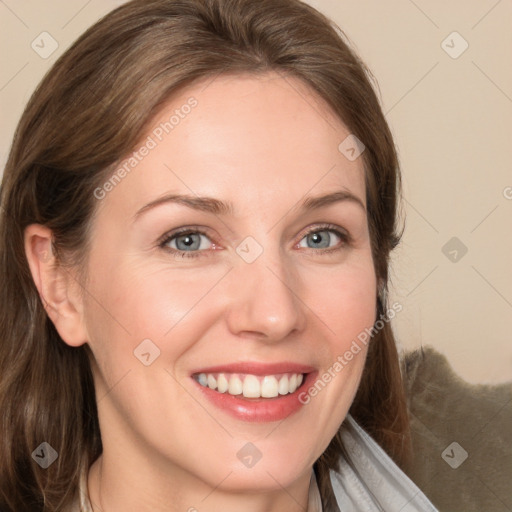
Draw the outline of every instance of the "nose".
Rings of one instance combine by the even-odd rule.
[[[258,338],[262,341],[269,342],[276,342],[284,339],[295,331],[299,332],[303,330],[306,322],[306,307],[300,295],[300,280],[291,267],[286,262],[267,259],[264,252],[257,260],[251,263],[240,261],[231,273],[228,293],[229,299],[227,318],[228,327],[231,332],[238,336]]]

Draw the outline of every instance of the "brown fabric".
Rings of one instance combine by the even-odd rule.
[[[406,473],[442,512],[510,512],[512,508],[512,384],[506,384],[493,386],[469,384],[455,374],[445,357],[430,347],[404,355],[402,366],[407,392],[411,421],[414,462]]]

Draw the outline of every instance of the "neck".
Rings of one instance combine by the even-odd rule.
[[[147,472],[142,470],[141,466],[135,464],[130,467],[113,464],[102,454],[91,467],[88,476],[88,492],[93,512],[118,512],[128,510],[136,510],[140,512],[201,512],[205,511],[212,512],[274,512],[285,510],[289,512],[311,512],[308,507],[311,478],[311,472],[306,473],[290,486],[281,488],[277,477],[268,476],[277,489],[266,492],[254,492],[246,493],[223,490],[223,484],[229,482],[229,474],[214,487],[203,482],[190,480],[186,478],[176,479],[177,475],[171,476],[165,481],[177,482],[172,486],[166,485],[158,490],[155,485],[165,479],[148,478]],[[152,481],[153,487],[148,488]]]

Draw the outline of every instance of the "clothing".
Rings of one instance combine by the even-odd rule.
[[[341,512],[438,512],[434,506],[413,482],[401,470],[375,441],[360,427],[349,414],[345,420],[349,428],[342,430],[342,441],[353,465],[343,458],[340,459],[340,472],[330,471],[330,480]]]
[[[343,444],[352,463],[341,457],[339,471],[330,470],[330,479],[340,512],[439,512],[419,489],[400,469],[376,442],[361,428],[351,416],[347,415],[345,422],[348,428],[343,429],[342,434]],[[87,493],[87,474],[85,470],[81,476],[78,495],[72,507],[65,512],[93,512]],[[322,510],[320,495],[314,472],[312,470],[307,512],[332,512]]]

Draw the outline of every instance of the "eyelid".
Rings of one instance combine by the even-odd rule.
[[[340,226],[332,224],[326,223],[328,224],[315,224],[307,228],[303,235],[301,237],[299,241],[303,238],[311,233],[322,231],[333,231],[348,239],[352,239],[348,231]]]
[[[207,256],[208,250],[184,251],[168,247],[168,244],[180,236],[188,234],[198,234],[203,235],[210,239],[211,242],[214,247],[217,245],[210,235],[208,233],[208,229],[201,226],[185,226],[168,232],[167,232],[158,239],[156,246],[162,250],[169,254],[173,254],[175,258],[181,257],[182,258],[193,258]]]
[[[157,240],[157,244],[160,245],[164,243],[169,241],[169,239],[173,239],[181,235],[192,233],[197,233],[202,234],[207,237],[211,239],[211,235],[208,233],[209,229],[205,227],[201,226],[195,226],[185,226],[171,230],[165,233]]]
[[[316,249],[306,248],[299,248],[302,249],[311,249],[315,253],[326,253],[333,252],[340,250],[346,246],[352,245],[353,239],[348,231],[340,226],[328,223],[324,224],[318,224],[310,226],[306,230],[301,236],[298,242],[293,246],[297,248],[301,241],[310,234],[323,231],[328,231],[333,232],[341,239],[341,243],[332,247]]]
[[[210,251],[206,249],[191,251],[184,251],[168,247],[167,244],[181,235],[192,234],[200,234],[209,238],[213,246],[220,247],[209,233],[210,229],[202,226],[195,226],[184,226],[167,232],[158,239],[157,246],[168,252],[185,257],[207,256]],[[308,248],[299,248],[302,249],[310,249],[315,253],[327,253],[339,250],[345,246],[351,244],[353,239],[348,231],[340,226],[328,223],[322,224],[312,224],[303,231],[298,240],[294,245],[294,249],[307,236],[312,233],[323,231],[330,231],[335,233],[343,242],[333,247],[316,249]]]

